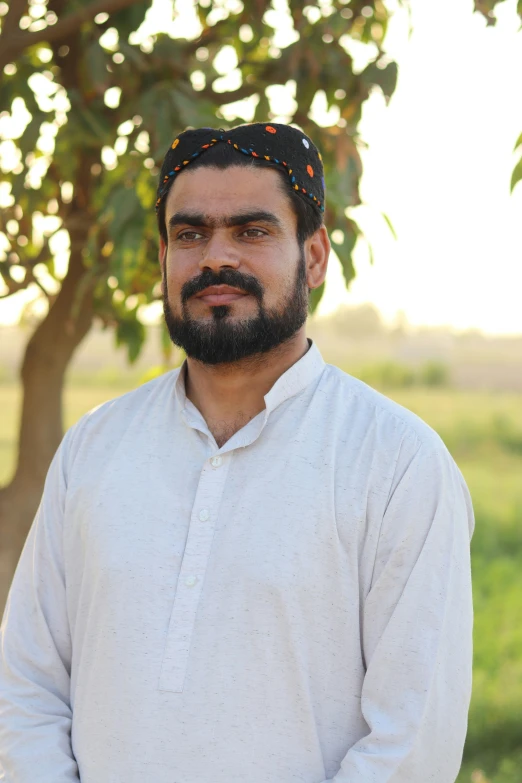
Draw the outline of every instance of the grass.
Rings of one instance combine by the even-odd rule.
[[[472,495],[476,520],[472,549],[474,604],[474,685],[465,753],[458,783],[522,783],[522,624],[520,619],[522,597],[522,396],[515,394],[461,392],[444,389],[403,389],[388,393],[397,401],[415,412],[438,431],[461,468]]]
[[[522,395],[502,393],[467,392],[441,388],[410,387],[385,391],[389,396],[416,413],[439,432],[461,468],[472,494],[476,518],[476,528],[472,543],[475,618],[474,635],[474,687],[464,760],[457,783],[522,783],[522,771],[522,566]],[[20,389],[13,383],[0,384],[0,483],[6,480],[13,468]],[[88,410],[106,400],[124,393],[132,383],[109,384],[109,376],[104,385],[80,385],[77,381],[67,388],[65,396],[65,417],[68,427]]]

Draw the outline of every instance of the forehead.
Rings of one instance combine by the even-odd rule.
[[[276,171],[271,169],[251,166],[235,166],[219,169],[209,166],[203,166],[192,171],[188,167],[175,180],[168,194],[165,209],[165,219],[180,209],[191,210],[217,217],[228,214],[249,211],[269,211],[277,215],[284,222],[293,227],[296,219],[289,197],[284,191],[284,185],[281,181],[281,175]]]

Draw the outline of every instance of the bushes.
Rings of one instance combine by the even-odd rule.
[[[419,375],[420,385],[439,388],[449,386],[450,374],[448,366],[439,361],[428,361],[419,369]]]
[[[349,373],[371,386],[380,389],[408,388],[418,386],[437,388],[449,386],[450,375],[448,367],[444,363],[436,361],[427,361],[418,368],[399,362],[388,360],[365,365]]]

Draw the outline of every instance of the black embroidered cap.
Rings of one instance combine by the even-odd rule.
[[[325,184],[321,154],[308,136],[301,131],[291,126],[282,124],[252,123],[237,126],[229,130],[205,128],[184,131],[175,138],[164,159],[160,173],[155,210],[157,214],[161,202],[168,192],[175,178],[190,162],[219,142],[231,145],[238,153],[269,161],[286,171],[292,187],[299,195],[322,213],[324,212]]]

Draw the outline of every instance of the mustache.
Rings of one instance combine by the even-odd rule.
[[[210,286],[223,284],[240,289],[248,293],[253,295],[260,301],[262,300],[264,289],[256,278],[250,275],[245,275],[233,269],[223,269],[217,274],[208,269],[197,277],[186,282],[181,289],[181,300],[183,304],[190,298]]]

